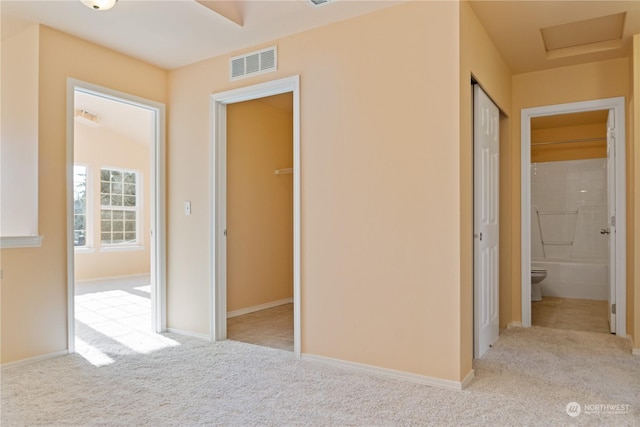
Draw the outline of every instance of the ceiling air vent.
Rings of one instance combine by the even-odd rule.
[[[260,74],[277,70],[277,47],[273,46],[265,49],[238,56],[231,58],[230,67],[230,76],[231,80],[236,80],[249,77]]]

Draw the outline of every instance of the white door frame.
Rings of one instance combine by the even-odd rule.
[[[150,220],[151,240],[151,276],[153,285],[151,289],[152,321],[153,327],[157,333],[166,331],[166,231],[165,140],[165,105],[160,103],[68,77],[67,84],[67,143],[66,152],[67,182],[67,259],[68,349],[69,353],[75,353],[75,280],[74,267],[75,263],[73,230],[74,226],[73,213],[74,120],[74,92],[77,90],[150,110],[155,116],[155,140],[151,145],[151,189],[150,202],[151,216]]]
[[[226,234],[226,152],[227,140],[226,115],[227,105],[284,93],[292,92],[293,96],[293,258],[294,342],[294,353],[299,358],[301,353],[300,306],[300,273],[300,226],[301,220],[300,211],[300,116],[299,93],[299,75],[211,95],[212,124],[210,154],[211,187],[210,228],[210,249],[213,261],[210,266],[210,321],[211,341],[226,340],[227,326]]]
[[[522,326],[531,327],[531,222],[530,213],[531,197],[530,176],[531,154],[530,150],[531,136],[530,119],[536,117],[601,110],[614,110],[615,118],[615,172],[616,180],[615,189],[616,235],[614,250],[616,263],[609,268],[615,268],[616,276],[615,290],[616,300],[616,335],[626,337],[626,179],[625,97],[611,98],[522,109],[521,116],[521,252]]]

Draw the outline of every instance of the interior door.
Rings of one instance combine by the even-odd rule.
[[[474,87],[474,357],[480,358],[497,339],[499,332],[498,316],[499,274],[498,266],[499,242],[499,110],[477,83]]]
[[[610,333],[616,333],[616,316],[615,312],[616,294],[616,260],[615,256],[616,240],[616,225],[615,220],[616,214],[615,207],[616,195],[615,190],[616,186],[615,177],[615,112],[612,108],[609,112],[607,124],[607,176],[608,198],[608,215],[609,259],[609,268],[608,299]]]

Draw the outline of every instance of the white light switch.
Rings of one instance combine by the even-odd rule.
[[[191,215],[191,202],[189,201],[185,201],[184,208],[185,215]]]

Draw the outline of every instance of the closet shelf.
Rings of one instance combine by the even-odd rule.
[[[569,246],[573,245],[573,241],[542,241],[543,246],[544,245],[557,246]]]
[[[274,172],[276,175],[285,174],[292,174],[293,172],[293,168],[281,168],[283,169],[278,169],[274,170]]]

